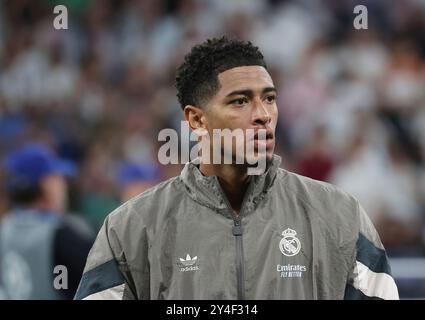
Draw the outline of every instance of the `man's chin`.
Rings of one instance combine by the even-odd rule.
[[[222,150],[222,155],[220,163],[215,163],[218,164],[235,164],[244,165],[250,167],[254,167],[260,164],[267,164],[267,165],[271,162],[274,152],[273,153],[274,149],[265,150],[259,154],[258,150],[254,150],[254,152],[250,153],[241,154],[237,155],[233,150],[226,152],[226,150]],[[212,163],[215,164],[214,160]]]
[[[248,155],[246,156],[247,162],[250,160],[250,162],[256,161],[256,159],[262,159],[266,158],[267,161],[269,161],[273,158],[274,150],[275,149],[271,149],[260,153],[256,150],[254,151],[254,155],[248,156]]]
[[[254,156],[248,157],[245,158],[245,164],[246,162],[251,173],[251,175],[259,175],[264,173],[267,169],[272,160],[273,156],[273,151],[268,151],[270,152],[259,153],[255,153]]]

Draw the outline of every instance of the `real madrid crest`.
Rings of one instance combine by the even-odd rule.
[[[283,238],[281,240],[279,244],[280,251],[286,256],[295,256],[299,252],[301,248],[301,244],[298,238],[296,237],[297,233],[296,231],[289,228],[285,229],[282,233]]]

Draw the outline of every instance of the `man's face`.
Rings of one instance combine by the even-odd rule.
[[[52,174],[43,178],[41,182],[41,186],[44,199],[46,205],[46,209],[58,213],[64,213],[66,209],[68,204],[67,189],[67,185],[66,181],[64,177],[58,174]]]
[[[245,133],[241,139],[236,139],[242,142],[246,147],[246,143],[252,143],[254,147],[254,153],[255,157],[262,156],[266,156],[269,161],[272,157],[275,145],[274,135],[277,122],[278,112],[276,102],[276,91],[272,80],[269,74],[265,68],[260,66],[244,66],[230,69],[223,72],[218,75],[218,79],[221,87],[214,97],[210,100],[205,108],[204,116],[207,121],[206,125],[209,136],[213,138],[213,129],[227,129],[233,130],[240,129]],[[234,160],[239,147],[234,142],[231,146],[223,146],[223,142],[221,148],[223,153],[231,153]],[[260,139],[255,135],[250,137],[247,133],[247,129],[251,129],[255,133],[260,129],[267,129],[267,138]],[[245,163],[248,159],[245,147],[245,153],[243,156]],[[265,155],[257,152],[265,149]]]

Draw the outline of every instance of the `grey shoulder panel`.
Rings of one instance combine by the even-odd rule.
[[[148,236],[152,237],[161,221],[163,221],[168,213],[173,211],[173,208],[181,201],[184,191],[179,177],[174,177],[151,188],[131,199],[115,210],[108,216],[110,227],[120,240],[123,241],[128,245],[135,241],[128,238],[128,234],[136,234],[141,232],[137,230],[145,230]]]
[[[360,204],[361,203],[357,203],[358,207],[359,230],[359,232],[363,234],[363,236],[367,239],[376,247],[380,249],[384,249],[383,245],[381,241],[373,223],[363,208]]]
[[[343,246],[348,243],[352,244],[356,242],[360,228],[359,221],[357,200],[353,197],[336,186],[325,182],[319,181],[290,172],[280,168],[282,172],[286,171],[279,180],[281,192],[297,197],[306,206],[308,206],[313,213],[315,219],[325,228],[331,232],[333,238],[339,243],[339,246]]]

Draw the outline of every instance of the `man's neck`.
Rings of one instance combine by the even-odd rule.
[[[237,214],[239,214],[242,204],[249,182],[249,177],[247,173],[247,167],[242,165],[223,164],[223,165],[204,164],[200,163],[200,169],[201,173],[206,176],[217,176],[220,184],[233,210]]]

